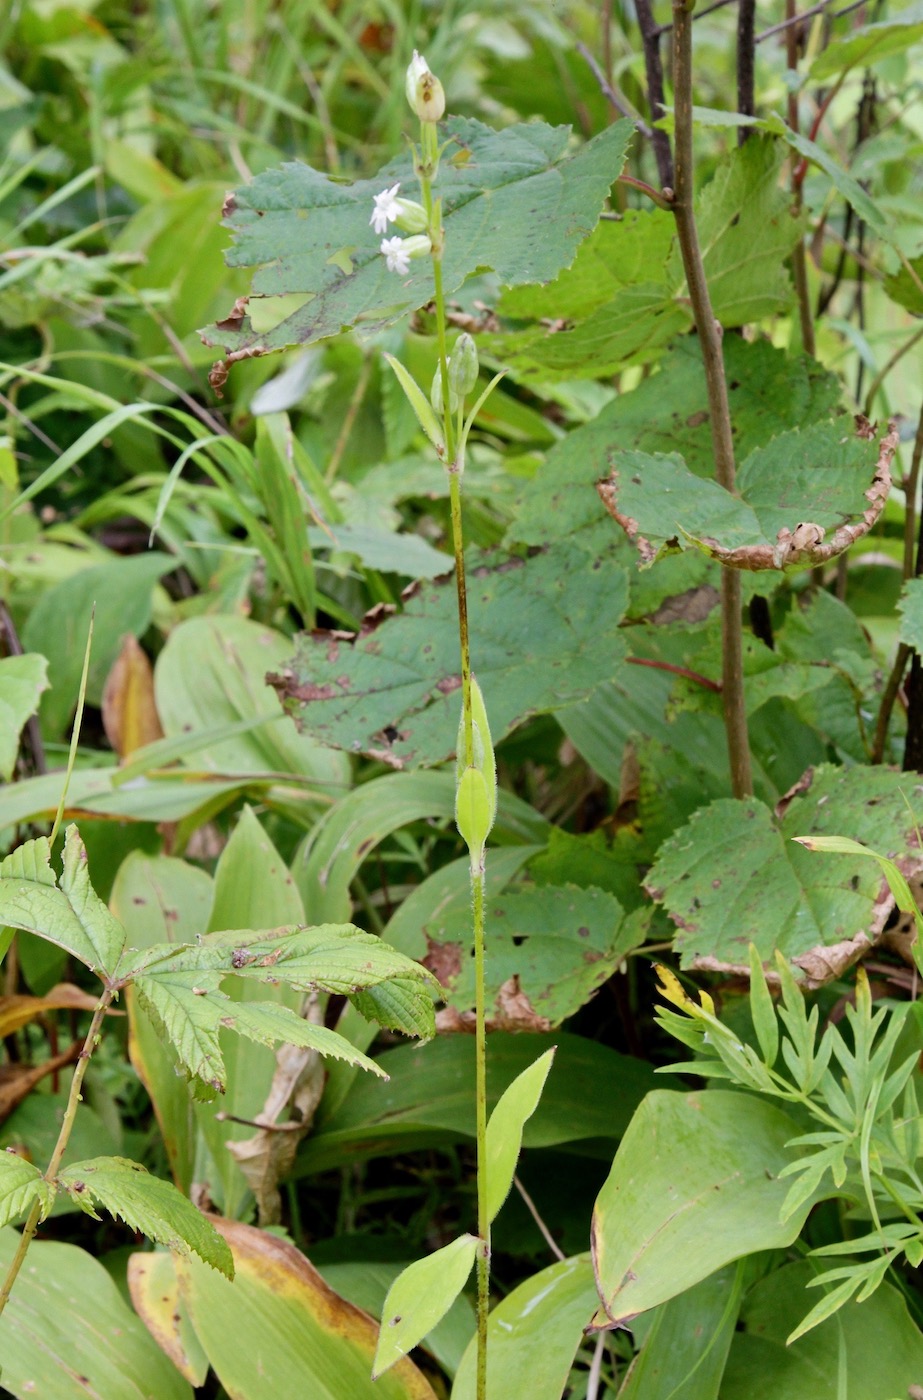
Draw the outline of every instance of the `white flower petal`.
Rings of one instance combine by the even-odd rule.
[[[399,182],[393,186],[374,196],[374,206],[370,221],[375,233],[380,235],[387,232],[389,222],[395,222],[400,213],[400,206],[397,196],[400,186]]]

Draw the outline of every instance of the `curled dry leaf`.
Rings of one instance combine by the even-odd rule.
[[[105,683],[102,700],[102,719],[107,738],[122,761],[138,749],[163,737],[163,731],[158,714],[154,693],[153,671],[149,659],[134,636],[127,633]]]

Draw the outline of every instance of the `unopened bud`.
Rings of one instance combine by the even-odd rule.
[[[450,387],[458,397],[463,399],[474,387],[478,379],[479,365],[476,344],[470,333],[463,332],[456,342],[451,356],[448,362],[449,381]]]
[[[402,230],[411,234],[421,234],[428,230],[428,219],[425,208],[419,203],[401,198],[396,198],[394,202],[396,213],[394,219],[397,226]]]
[[[437,415],[442,416],[444,409],[441,368],[438,366],[433,380],[430,397],[432,406]],[[458,395],[452,383],[452,356],[447,362],[449,385],[449,400],[450,412],[457,412],[459,401]]]
[[[430,72],[426,59],[415,50],[406,75],[406,95],[411,108],[422,121],[435,122],[441,119],[445,111],[445,97],[441,82]]]

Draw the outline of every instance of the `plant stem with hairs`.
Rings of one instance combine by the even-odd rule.
[[[52,1187],[71,1135],[81,1095],[81,1090],[89,1061],[98,1040],[103,1020],[115,995],[115,989],[107,989],[96,1008],[74,1072],[63,1119],[57,1140],[43,1178]],[[36,1200],[24,1225],[19,1244],[0,1289],[0,1315],[3,1311],[43,1215],[43,1201]]]
[[[694,212],[692,88],[692,12],[682,0],[673,0],[675,153],[674,196],[672,203],[686,279],[700,342],[707,387],[716,479],[730,493],[736,492],[736,472],[728,395],[721,342],[722,331],[714,316],[700,250]],[[742,590],[739,572],[724,567],[721,585],[722,644],[722,695],[733,795],[742,798],[752,794],[752,774],[743,687],[742,639]]]

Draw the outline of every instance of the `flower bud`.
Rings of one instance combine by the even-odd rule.
[[[430,72],[426,59],[415,50],[406,75],[406,95],[411,108],[422,121],[435,122],[441,119],[445,111],[445,97],[441,82]]]
[[[448,362],[448,370],[450,387],[459,398],[463,399],[474,387],[478,379],[479,365],[476,344],[470,333],[463,332],[456,342],[451,356]]]
[[[441,369],[437,366],[432,385],[430,399],[434,412],[441,417],[444,410],[443,406],[444,402],[443,398]],[[458,396],[452,384],[452,361],[451,356],[447,362],[449,385],[449,400],[450,412],[455,413],[458,408],[459,401]]]
[[[395,210],[394,221],[399,228],[407,233],[418,234],[426,232],[428,228],[428,220],[425,208],[419,203],[401,198],[395,198],[394,203]]]

